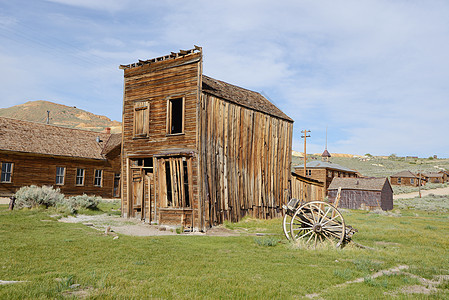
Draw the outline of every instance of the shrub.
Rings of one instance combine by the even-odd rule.
[[[85,194],[82,195],[74,196],[64,199],[58,203],[57,202],[57,207],[60,211],[73,214],[77,213],[80,209],[96,209],[102,198],[101,197],[93,196],[89,196]]]
[[[60,202],[64,200],[64,194],[60,193],[60,188],[55,189],[50,186],[46,186],[38,187],[33,185],[23,187],[18,190],[15,195],[16,199],[16,204],[18,208],[30,208],[37,207],[43,205],[47,208],[50,206],[54,206]]]
[[[72,196],[68,198],[64,198],[64,194],[60,193],[60,188],[55,189],[49,186],[38,187],[33,185],[31,186],[23,187],[18,190],[15,195],[17,208],[30,208],[37,207],[42,205],[46,207],[56,207],[59,211],[67,213],[75,214],[81,209],[96,209],[102,198],[95,196],[89,196],[85,194],[77,196]]]

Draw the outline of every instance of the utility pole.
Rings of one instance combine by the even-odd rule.
[[[306,178],[306,161],[307,157],[306,152],[306,141],[307,137],[309,137],[311,136],[307,134],[311,132],[310,130],[304,130],[300,132],[303,134],[301,137],[304,138],[304,175]]]

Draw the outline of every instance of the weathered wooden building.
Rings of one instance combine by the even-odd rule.
[[[109,198],[113,197],[113,185],[120,172],[120,153],[110,153],[104,146],[109,144],[111,134],[100,133],[83,130],[67,128],[44,124],[0,117],[0,161],[1,167],[0,190],[0,196],[10,196],[23,186],[35,185],[39,186],[46,185],[60,188],[61,192],[68,195],[92,194]]]
[[[326,196],[324,184],[323,182],[300,175],[293,172],[291,174],[292,178],[291,187],[291,197],[294,198],[299,199],[303,202],[307,202],[319,200],[320,201],[324,201],[325,196]]]
[[[413,186],[419,186],[419,184],[424,185],[425,183],[425,178],[423,177],[422,176],[411,172],[412,171],[405,170],[390,176],[391,185]],[[420,181],[420,177],[421,176],[421,179]]]
[[[358,177],[357,171],[328,161],[311,161],[306,163],[306,172],[305,176],[309,178],[317,180],[324,183],[325,195],[329,186],[334,178],[345,177],[354,178]],[[304,165],[299,165],[294,167],[294,171],[296,174],[304,176]],[[326,149],[327,155],[328,153]]]
[[[443,172],[425,172],[421,174],[425,182],[434,183],[444,183],[445,181],[445,173]]]
[[[122,215],[160,224],[182,225],[189,228],[202,230],[226,220],[237,221],[246,214],[263,219],[281,215],[281,205],[287,201],[290,178],[291,158],[292,120],[269,101],[258,93],[205,76],[202,72],[202,50],[198,46],[191,50],[172,53],[166,56],[121,66],[124,72],[123,138],[122,153],[123,178]]]
[[[334,178],[328,189],[328,199],[330,203],[334,203],[337,195],[338,189],[341,188],[341,196],[338,207],[352,209],[368,209],[372,210],[376,209],[389,210],[393,209],[393,191],[389,181],[387,178]]]

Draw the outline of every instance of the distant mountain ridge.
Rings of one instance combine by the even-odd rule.
[[[31,101],[18,105],[7,108],[0,108],[0,116],[29,121],[42,123],[46,123],[47,117],[47,111],[50,111],[50,124],[72,128],[82,129],[100,132],[105,130],[108,126],[113,134],[121,132],[121,122],[110,120],[108,117],[94,114],[78,108],[41,100],[36,101]]]

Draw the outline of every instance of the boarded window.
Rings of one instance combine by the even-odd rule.
[[[95,170],[94,179],[94,186],[101,187],[102,185],[102,170]]]
[[[85,170],[81,168],[77,168],[76,179],[76,185],[81,186],[85,185],[84,184],[84,178]]]
[[[176,134],[183,133],[184,131],[184,98],[176,98],[172,99],[168,99],[168,107],[167,112],[168,110],[167,119],[167,125],[168,133],[171,134]]]
[[[164,201],[163,206],[177,208],[186,208],[190,207],[190,197],[189,174],[192,174],[189,171],[189,165],[190,163],[188,158],[183,157],[181,158],[173,158],[161,159],[160,167],[162,168],[163,177],[160,177],[161,183],[161,187],[163,194]]]
[[[64,183],[65,171],[65,167],[56,167],[56,177],[55,181],[56,185],[63,185]]]
[[[139,101],[134,103],[134,137],[148,137],[149,135],[149,102],[147,101]]]
[[[12,178],[13,164],[14,163],[4,162],[1,165],[1,179],[0,181],[3,183],[10,183]]]

